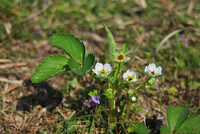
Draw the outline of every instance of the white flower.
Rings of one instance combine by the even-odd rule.
[[[134,96],[133,95],[131,99],[134,103],[135,102],[137,98]]]
[[[152,77],[153,76],[163,75],[162,74],[162,67],[160,66],[156,68],[156,65],[153,63],[149,64],[149,65],[145,67],[144,71],[147,75]]]
[[[128,70],[127,69],[126,73],[123,74],[124,81],[125,80],[129,82],[136,82],[138,78],[138,76],[134,71]]]
[[[98,62],[97,62],[95,66],[95,67],[96,68],[91,70],[98,76],[103,77],[107,77],[110,73],[112,70],[111,66],[109,66],[111,65],[107,63],[105,64],[104,65]]]

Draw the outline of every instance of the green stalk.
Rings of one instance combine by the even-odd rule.
[[[116,121],[115,108],[115,104],[114,100],[115,102],[114,97],[113,95],[111,99],[110,97],[110,110],[111,108],[110,115],[110,121],[111,123],[115,123]]]
[[[145,89],[145,86],[151,78],[150,76],[143,84],[143,85],[139,87],[133,95],[137,95],[142,89]],[[128,106],[127,111],[125,117],[125,119],[128,119],[128,114],[130,110],[131,105],[130,100],[128,102]]]
[[[113,89],[115,92],[116,88],[117,80],[119,76],[121,68],[122,68],[123,63],[118,63],[117,66],[116,70],[114,74],[113,83]]]
[[[128,119],[128,114],[130,110],[130,105],[131,107],[130,99],[128,102],[128,106],[127,111],[125,115],[125,119]]]
[[[109,100],[111,113],[110,111],[110,121],[111,123],[115,123],[117,119],[116,117],[115,110],[115,92],[117,89],[116,90],[117,80],[119,76],[120,72],[120,71],[122,67],[122,64],[124,63],[118,63],[116,69],[115,74],[114,72],[113,85],[113,91],[112,96]]]
[[[136,95],[143,89],[145,89],[145,86],[151,78],[150,76],[143,84],[143,85],[138,88],[134,94],[135,95]]]

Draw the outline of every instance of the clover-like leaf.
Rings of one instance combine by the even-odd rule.
[[[134,129],[134,133],[139,134],[149,134],[149,132],[147,128],[143,123],[140,123],[136,125]]]
[[[179,106],[173,107],[175,106],[169,106],[166,111],[167,115],[167,119],[169,128],[171,132],[172,132],[178,129],[181,125],[187,118],[189,114],[189,110],[186,108]]]
[[[52,55],[50,56],[45,58],[45,60],[44,60],[40,63],[38,67],[33,74],[31,79],[33,83],[37,83],[42,81],[46,79],[54,76],[68,70],[69,69],[67,65],[68,64],[68,60],[69,60],[66,56],[62,55]]]
[[[84,62],[85,54],[85,47],[83,43],[78,39],[72,35],[68,34],[56,34],[52,36],[51,35],[50,40],[51,44],[56,47],[63,51],[65,53],[72,57],[77,63],[78,61],[80,65],[81,64]]]
[[[182,125],[180,126],[176,132],[179,133],[184,133],[184,134],[188,133],[192,133],[196,134],[200,133],[200,116],[199,115],[197,116],[188,118],[188,119],[184,121]]]
[[[170,134],[170,130],[169,129],[166,125],[162,125],[160,129],[160,133],[163,134]]]

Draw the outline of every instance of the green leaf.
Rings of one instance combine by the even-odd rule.
[[[136,134],[149,134],[149,132],[147,128],[143,123],[140,123],[136,125],[134,131]]]
[[[84,75],[89,71],[91,70],[95,63],[95,56],[93,54],[89,54],[85,59],[82,69],[83,75]]]
[[[99,93],[98,92],[97,90],[92,90],[94,91],[90,91],[88,95],[91,96],[95,96]]]
[[[72,58],[70,58],[68,62],[68,64],[71,70],[75,72],[76,74],[81,75],[82,74],[81,70],[81,66]]]
[[[167,88],[167,92],[170,94],[174,94],[173,95],[177,93],[178,91],[176,87],[170,87],[172,88]]]
[[[56,34],[52,36],[51,35],[50,40],[51,44],[63,51],[63,52],[67,54],[77,61],[80,64],[82,64],[84,60],[85,56],[85,47],[83,43],[78,39],[72,35],[68,34]]]
[[[91,96],[97,96],[92,92],[94,91],[90,91],[88,95]]]
[[[166,125],[162,125],[160,129],[161,134],[170,134],[170,130],[169,129]]]
[[[188,118],[185,122],[184,120],[184,123],[178,128],[177,133],[194,133],[195,134],[200,133],[200,116],[199,115],[197,116]]]
[[[97,90],[93,90],[93,92],[95,95],[99,92]]]
[[[151,77],[148,81],[148,83],[152,85],[156,80],[156,78],[155,77]]]
[[[133,111],[140,112],[143,110],[141,106],[139,105],[135,105],[137,106],[133,107]]]
[[[110,88],[105,91],[107,92],[104,92],[104,94],[107,98],[111,98],[112,96],[112,92],[114,91]]]
[[[74,78],[73,80],[68,83],[71,83],[71,85],[74,89],[75,88],[78,86],[78,82],[77,78]]]
[[[106,25],[104,25],[104,27],[107,33],[108,42],[109,48],[109,54],[112,59],[116,54],[117,46],[113,36],[109,29],[108,29]]]
[[[134,90],[130,89],[129,88],[128,94],[131,95],[135,92]]]
[[[189,110],[186,108],[179,106],[173,107],[175,106],[169,106],[166,111],[167,115],[167,119],[169,128],[171,132],[172,132],[178,129],[181,125],[187,118],[189,114]]]
[[[37,83],[42,81],[46,79],[54,76],[58,74],[68,70],[68,65],[67,67],[68,61],[69,60],[66,56],[62,55],[54,55],[50,56],[46,58],[40,63],[38,67],[35,71],[35,73],[33,73],[31,80],[33,83]]]
[[[69,59],[69,63],[68,64],[71,70],[73,70],[77,75],[81,75],[82,76],[86,74],[89,70],[91,70],[95,62],[95,56],[93,54],[89,54],[85,59],[82,68],[74,59],[70,58],[72,59]]]
[[[134,132],[134,130],[135,126],[133,125],[132,125],[128,127],[128,132],[130,133]]]
[[[121,51],[124,55],[126,55],[128,51],[126,43],[125,44],[124,42],[123,47]]]

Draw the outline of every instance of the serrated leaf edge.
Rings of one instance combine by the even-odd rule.
[[[65,70],[64,68],[62,72],[60,72],[53,74],[47,78],[44,79],[44,80],[38,81],[33,81],[33,78],[36,74],[39,69],[39,67],[43,64],[50,58],[56,56],[63,56],[65,55],[55,54],[53,55],[51,55],[47,57],[46,56],[44,60],[42,60],[42,61],[35,70],[33,74],[32,75],[31,79],[32,83],[38,83],[45,80],[49,78],[54,77],[54,76],[59,74],[65,71]],[[67,58],[67,57],[66,56],[66,58]],[[67,64],[66,63],[66,65],[67,65]]]
[[[56,46],[52,43],[51,42],[51,40],[54,36],[59,35],[64,35],[71,36],[76,40],[80,42],[84,47],[84,52],[82,53],[81,54],[82,58],[83,57],[82,61],[83,60],[82,62],[84,62],[85,56],[86,51],[85,50],[85,46],[83,42],[84,41],[82,41],[73,35],[68,33],[60,33],[52,35],[49,39],[51,44],[59,49],[64,52],[64,53],[68,55],[72,58],[78,63],[80,64],[79,60],[78,62],[76,58],[71,55],[64,49],[60,47]],[[84,57],[83,54],[84,53]]]

